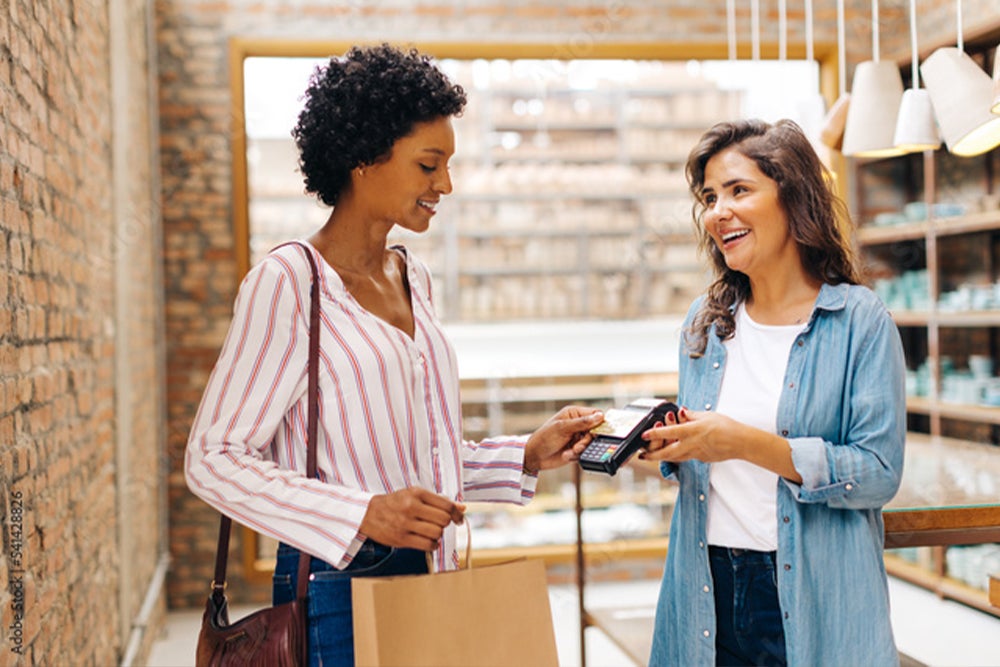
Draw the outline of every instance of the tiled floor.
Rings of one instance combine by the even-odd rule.
[[[1000,667],[1000,619],[953,602],[942,600],[924,590],[896,580],[890,580],[893,623],[900,651],[920,663],[933,667]],[[194,647],[200,622],[201,610],[171,612],[163,637],[155,645],[147,667],[187,667],[194,664]],[[575,587],[554,586],[549,590],[561,667],[578,667],[580,663],[578,605]],[[652,607],[656,597],[658,581],[589,585],[585,594],[588,608],[619,606]],[[587,667],[628,667],[634,663],[597,628],[587,630]],[[237,608],[232,610],[232,618],[239,618],[249,610]]]

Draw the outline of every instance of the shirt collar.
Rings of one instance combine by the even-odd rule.
[[[850,285],[849,283],[842,283],[834,285],[824,283],[821,287],[820,291],[815,303],[815,308],[831,311],[843,310],[846,307]]]
[[[829,311],[834,311],[841,310],[846,307],[850,285],[849,283],[841,283],[834,285],[823,283],[815,303],[815,309],[821,309]],[[738,302],[729,306],[729,311],[734,314],[738,306]]]

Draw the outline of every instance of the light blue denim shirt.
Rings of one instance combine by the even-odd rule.
[[[792,345],[777,413],[777,433],[789,439],[794,466],[804,480],[800,485],[779,477],[777,492],[777,581],[789,667],[897,666],[898,656],[891,629],[886,575],[883,562],[883,523],[880,509],[896,494],[901,478],[906,425],[903,352],[898,330],[882,302],[866,287],[845,284],[822,286],[809,322]],[[706,538],[709,465],[699,461],[660,465],[664,475],[680,483],[657,610],[650,665],[694,667],[715,665],[716,622]],[[724,345],[712,330],[704,356],[691,359],[681,345],[679,404],[694,410],[713,410],[719,394],[726,361]],[[702,302],[698,300],[687,315],[685,330]]]

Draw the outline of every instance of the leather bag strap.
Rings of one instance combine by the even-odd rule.
[[[307,452],[306,467],[307,477],[312,478],[317,477],[318,396],[320,312],[320,289],[318,269],[310,248],[298,241],[293,241],[276,247],[293,244],[301,247],[310,265],[312,276],[310,291],[310,321],[308,375]],[[215,574],[212,583],[212,595],[219,604],[223,601],[226,582],[226,575],[232,520],[224,514],[221,516],[215,567]],[[300,601],[306,598],[311,557],[306,551],[300,551],[297,585],[297,597]]]

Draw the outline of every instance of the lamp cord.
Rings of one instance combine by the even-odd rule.
[[[846,94],[846,63],[845,30],[844,0],[837,0],[837,21],[838,43],[839,90],[840,98]]]
[[[727,0],[727,31],[728,57],[731,62],[737,60],[737,47],[735,21],[735,0]]]
[[[877,63],[880,61],[879,36],[878,4],[878,0],[872,0],[872,39],[873,61]]]
[[[915,90],[920,88],[919,79],[918,52],[916,17],[916,0],[910,0],[910,28],[912,59],[911,66],[912,75],[911,88]]]
[[[814,52],[813,15],[813,11],[812,0],[806,0],[805,5],[805,14],[806,24],[805,28],[806,34],[806,60],[810,62],[814,61]]]
[[[957,3],[957,46],[959,51],[964,51],[963,29],[962,28],[963,24],[962,17],[962,4],[961,0],[957,0],[956,5]]]
[[[779,61],[785,62],[787,56],[787,0],[779,0]]]

